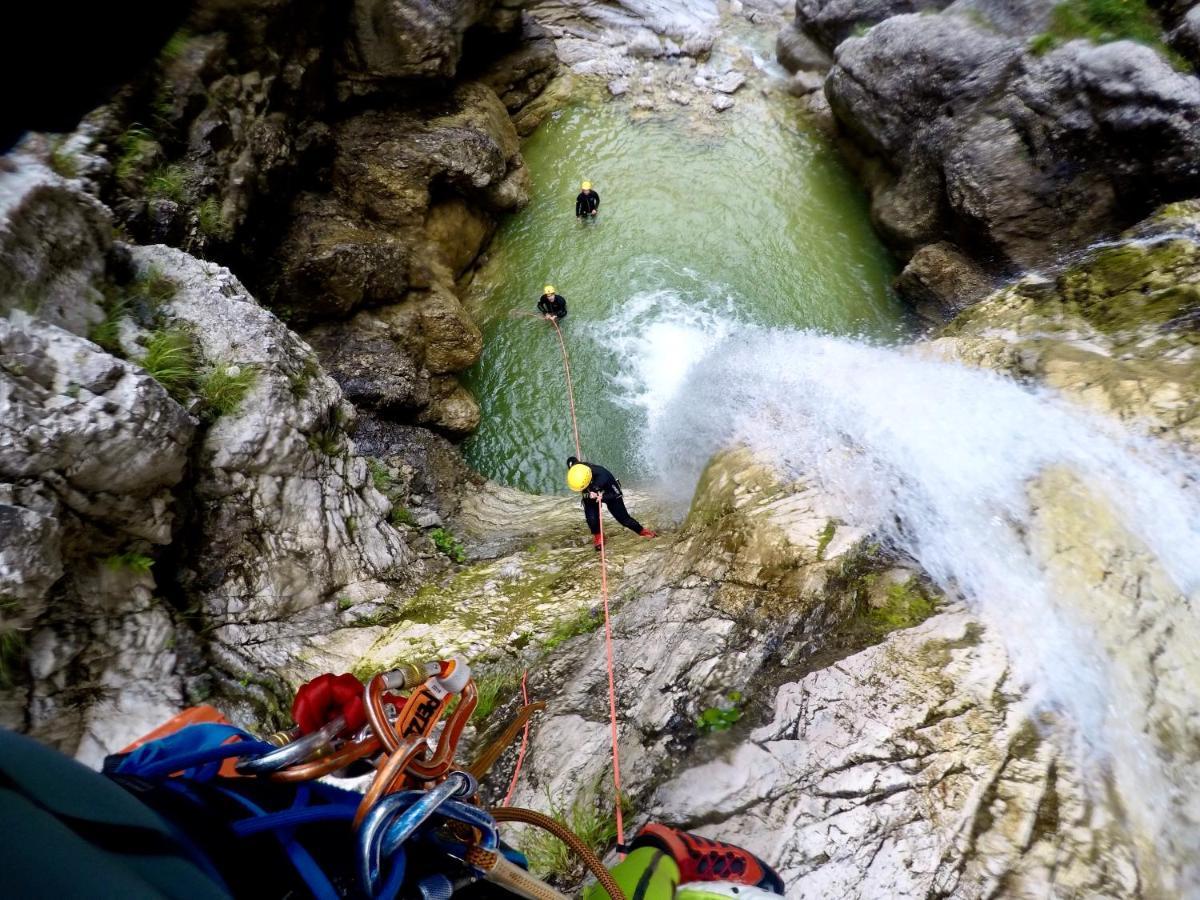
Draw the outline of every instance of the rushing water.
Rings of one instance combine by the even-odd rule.
[[[871,230],[864,197],[829,146],[797,113],[739,94],[739,105],[716,121],[693,120],[686,112],[632,121],[626,107],[595,101],[570,107],[538,131],[522,148],[533,179],[531,206],[505,224],[491,247],[491,260],[475,279],[469,303],[485,337],[484,357],[466,379],[482,405],[482,426],[465,448],[474,467],[503,483],[538,491],[561,489],[563,458],[573,449],[558,344],[548,323],[510,314],[533,310],[544,283],[554,284],[570,304],[564,330],[572,358],[584,452],[633,482],[648,475],[640,450],[648,424],[646,402],[679,384],[688,369],[724,334],[711,331],[714,321],[733,332],[752,326],[784,326],[891,339],[904,332],[904,316],[889,287],[895,265]],[[591,224],[573,219],[574,199],[582,179],[592,180],[602,199],[600,217]]]

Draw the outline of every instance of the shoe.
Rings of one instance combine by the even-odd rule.
[[[681,884],[689,882],[730,882],[754,887],[779,895],[784,894],[784,885],[778,874],[767,864],[750,852],[734,845],[713,840],[651,822],[639,832],[630,847],[653,846],[671,856],[680,868]]]
[[[658,533],[647,528],[643,528],[639,533],[640,536],[647,538],[656,538],[658,535]]]

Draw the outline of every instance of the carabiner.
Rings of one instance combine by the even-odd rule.
[[[340,715],[321,728],[308,735],[261,756],[241,762],[235,767],[238,773],[244,775],[257,775],[268,774],[307,760],[320,749],[331,743],[335,736],[347,727],[345,717]]]

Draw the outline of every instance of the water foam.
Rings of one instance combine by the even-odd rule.
[[[1065,713],[1098,766],[1115,773],[1126,808],[1153,840],[1167,841],[1186,882],[1194,879],[1178,848],[1194,844],[1198,832],[1187,795],[1198,774],[1192,761],[1166,763],[1144,715],[1146,684],[1157,679],[1151,659],[1131,660],[1126,647],[1108,646],[1091,630],[1090,611],[1060,596],[1026,539],[1034,517],[1029,486],[1050,470],[1066,470],[1105,498],[1174,584],[1165,596],[1151,599],[1179,636],[1172,652],[1194,656],[1200,643],[1200,625],[1191,605],[1200,594],[1200,506],[1193,486],[1200,483],[1198,460],[1083,411],[1048,390],[1027,388],[998,375],[924,357],[912,348],[896,349],[814,334],[756,329],[709,310],[697,316],[678,347],[670,345],[680,325],[646,329],[627,381],[627,401],[645,410],[647,463],[677,500],[685,502],[712,453],[739,442],[771,455],[793,476],[817,480],[840,500],[854,521],[879,523],[887,538],[914,557],[946,590],[963,594],[983,621],[1006,643],[1016,676],[1035,701]],[[674,359],[686,363],[686,371],[662,376]],[[1176,659],[1174,663],[1194,671],[1196,659]],[[658,389],[636,389],[654,377]]]

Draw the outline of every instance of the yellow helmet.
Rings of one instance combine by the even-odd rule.
[[[554,285],[546,284],[543,289],[543,295],[552,295],[556,293],[556,289]]]
[[[581,463],[576,463],[569,468],[567,475],[567,483],[570,488],[575,491],[583,491],[590,483],[592,479],[592,471],[589,466]]]
[[[583,181],[581,186],[583,190],[590,190],[592,187],[592,183],[589,181]]]

